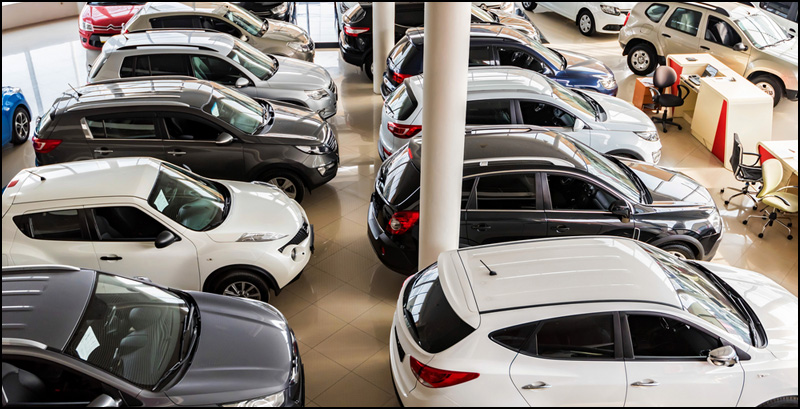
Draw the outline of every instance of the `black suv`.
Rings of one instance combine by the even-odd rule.
[[[661,248],[681,258],[709,260],[715,255],[722,233],[722,220],[708,190],[683,174],[634,160],[623,160],[601,154],[562,134],[535,127],[474,127],[467,132],[463,174],[460,246],[470,246],[534,238],[588,235],[612,235],[636,239]],[[377,175],[368,215],[368,235],[374,250],[383,263],[397,272],[411,274],[417,271],[419,226],[420,174],[422,139],[416,138],[382,164]]]
[[[194,172],[210,178],[246,181],[259,180],[275,184],[300,203],[306,188],[313,189],[333,179],[338,171],[338,143],[333,129],[314,112],[294,105],[250,97],[218,84],[186,77],[161,77],[157,79],[131,79],[95,83],[64,93],[38,121],[33,138],[37,166],[78,160],[138,156],[152,157],[188,167]]]

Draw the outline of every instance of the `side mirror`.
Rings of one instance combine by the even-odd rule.
[[[226,145],[230,144],[234,141],[234,137],[233,136],[226,132],[221,132],[218,136],[215,142],[218,145]]]
[[[573,127],[573,131],[577,132],[583,130],[585,126],[585,124],[581,119],[577,118],[576,117]]]
[[[739,360],[737,354],[735,350],[732,346],[724,346],[710,351],[708,356],[707,361],[713,365],[718,366],[733,367]]]
[[[241,88],[246,87],[250,85],[250,81],[247,78],[241,77],[235,81],[235,87],[237,88]]]
[[[619,217],[624,221],[630,219],[631,215],[631,211],[626,202],[622,200],[617,200],[610,205],[609,211],[613,214]]]
[[[102,394],[93,400],[89,403],[88,407],[119,407],[121,403],[110,396],[106,394]]]
[[[147,277],[143,276],[135,276],[134,278],[145,282],[152,283],[152,280]]]
[[[159,248],[164,248],[179,240],[180,239],[168,230],[164,230],[158,235],[155,240],[155,247],[161,249]]]
[[[738,43],[733,46],[733,50],[741,52],[747,51],[748,49],[747,45],[744,44],[740,42],[741,43]]]
[[[243,35],[240,38],[241,41],[245,42],[249,41],[248,40],[247,36]]]

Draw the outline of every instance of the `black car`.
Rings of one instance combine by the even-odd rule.
[[[33,140],[37,166],[78,160],[138,156],[148,156],[188,167],[195,172],[209,178],[246,181],[260,180],[279,186],[291,197],[299,202],[303,200],[305,188],[312,189],[334,179],[338,169],[338,145],[333,128],[312,111],[294,105],[250,97],[219,84],[186,77],[163,77],[156,79],[136,78],[95,83],[64,93],[39,120],[35,128]]]
[[[235,4],[249,11],[261,19],[271,19],[280,20],[296,24],[296,2],[232,2]]]
[[[463,173],[460,246],[470,246],[534,238],[588,235],[612,235],[633,238],[661,248],[681,258],[709,260],[715,255],[722,233],[722,221],[713,199],[706,189],[683,174],[634,160],[623,160],[601,154],[562,134],[535,127],[502,128],[476,127],[468,131],[465,143],[465,159]],[[383,263],[397,272],[411,274],[418,270],[420,176],[422,140],[415,137],[407,147],[396,152],[379,169],[368,213],[368,235],[374,250]]]
[[[304,406],[304,372],[295,337],[283,315],[269,304],[253,300],[196,292],[185,292],[134,279],[68,266],[3,267],[3,343],[2,348],[3,406],[50,407],[188,406]]]

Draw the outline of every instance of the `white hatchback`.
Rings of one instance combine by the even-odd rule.
[[[206,179],[169,163],[155,159],[131,157],[73,162],[21,170],[6,187],[2,196],[2,265],[63,264],[104,271],[126,276],[145,277],[158,284],[185,290],[205,291],[268,301],[271,289],[277,294],[300,273],[309,261],[313,247],[313,230],[303,209],[278,188],[261,182],[249,183]]]
[[[776,283],[757,273],[709,263],[682,261],[652,246],[629,239],[601,237],[546,239],[477,247],[442,253],[436,263],[408,279],[401,290],[390,334],[390,364],[396,390],[404,406],[696,406],[796,406],[798,401],[798,299]]]

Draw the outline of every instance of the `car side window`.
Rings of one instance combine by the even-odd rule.
[[[139,209],[129,206],[120,206],[118,207],[102,207],[92,209],[98,236],[101,241],[154,241],[157,236],[166,229],[163,225]]]
[[[760,2],[760,7],[764,10],[774,14],[780,17],[791,20],[790,15],[792,2]],[[796,22],[796,18],[794,21]]]
[[[709,15],[705,31],[705,40],[731,48],[736,44],[742,41],[741,37],[733,27],[715,16]]]
[[[609,313],[585,315],[565,317],[546,321],[540,327],[535,335],[535,342],[529,343],[526,353],[546,358],[575,359],[607,359],[615,357],[614,315]],[[531,347],[535,347],[535,351],[530,351]]]
[[[41,240],[82,241],[86,239],[82,226],[83,222],[78,209],[69,209],[65,210],[57,210],[25,214],[16,216],[13,219],[17,226],[24,235],[30,238]]]
[[[536,210],[536,179],[534,174],[521,174],[504,174],[492,176],[483,176],[479,178],[476,192],[477,200],[477,209],[482,210]]]
[[[499,64],[502,66],[513,66],[531,70],[540,73],[547,73],[547,68],[539,59],[525,51],[515,48],[498,47],[498,52]]]
[[[575,121],[575,116],[571,115],[560,108],[550,104],[542,102],[530,100],[520,100],[519,103],[523,121],[524,124],[541,126],[546,127],[558,127],[573,128]]]
[[[479,47],[474,47],[470,48],[468,58],[469,62],[469,66],[488,66],[494,64],[494,59],[492,51],[490,47],[486,46]]]
[[[552,210],[577,210],[600,211],[609,211],[612,204],[617,200],[616,197],[599,187],[578,177],[551,174],[547,177]]]
[[[723,346],[720,340],[679,320],[659,315],[637,314],[628,314],[627,318],[633,349],[634,358],[671,358],[704,359],[708,356],[709,351]]]
[[[94,139],[147,139],[151,140],[156,139],[160,139],[156,132],[154,118],[148,116],[142,117],[129,116],[125,117],[108,118],[98,117],[87,117],[86,122]]]
[[[205,17],[201,19],[202,28],[209,29],[232,35],[233,36],[238,38],[242,36],[242,32],[238,28],[231,24],[223,20],[217,18],[211,17]]]
[[[149,56],[129,56],[124,58],[120,68],[120,78],[126,78],[144,76],[150,76],[151,74]]]
[[[692,36],[696,36],[698,32],[700,23],[702,16],[701,12],[689,9],[678,7],[672,14],[666,24],[667,27],[683,32]]]
[[[160,75],[183,75],[192,76],[188,66],[188,59],[186,55],[178,54],[154,54],[149,56],[149,60],[151,75],[155,76]]]
[[[493,124],[503,125],[512,124],[512,120],[511,109],[509,100],[500,99],[498,100],[485,100],[467,101],[466,124],[471,125],[495,125]]]
[[[156,28],[200,28],[197,19],[192,16],[172,16],[170,17],[162,17],[154,18],[150,19],[151,27]]]
[[[395,16],[396,24],[407,27],[416,27],[424,25],[424,4],[411,4],[395,3]]]
[[[172,140],[211,141],[215,141],[222,130],[215,125],[205,122],[190,119],[182,115],[170,114],[164,114],[164,121],[169,139]]]
[[[120,395],[111,391],[97,380],[57,364],[45,360],[8,356],[4,355],[2,362],[4,405],[7,398],[7,406],[25,406],[34,407],[38,405],[54,405],[72,407],[85,406],[102,394]]]
[[[658,23],[662,19],[666,12],[670,7],[664,4],[654,3],[646,9],[645,14],[652,22]]]
[[[234,85],[239,78],[247,78],[241,71],[228,62],[216,57],[201,55],[190,56],[190,63],[193,74],[193,76],[202,79],[217,82],[224,85]]]
[[[539,322],[533,322],[506,328],[494,331],[489,334],[489,338],[500,345],[513,351],[526,353],[531,355],[535,355],[535,347],[529,346],[529,339],[539,325]]]
[[[463,210],[467,209],[472,190],[474,186],[475,178],[468,178],[463,180],[462,184],[461,205],[461,209]]]

